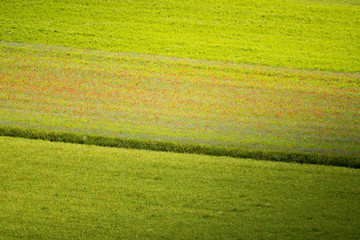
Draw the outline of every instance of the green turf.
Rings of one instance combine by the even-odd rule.
[[[315,153],[360,157],[360,111],[359,74],[296,70],[175,58],[168,58],[151,55],[124,54],[31,44],[19,44],[0,42],[1,66],[0,85],[1,89],[0,100],[0,124],[4,126],[30,128],[83,134],[87,135],[92,134],[119,138],[191,144],[203,144],[209,146],[220,146],[250,150]]]
[[[39,43],[124,52],[146,53],[160,55],[184,57],[273,66],[289,67],[300,69],[316,69],[351,72],[360,71],[360,60],[359,1],[353,0],[310,1],[280,0],[246,0],[238,1],[214,0],[210,1],[186,0],[179,1],[121,0],[85,0],[70,1],[66,0],[14,0],[10,1],[2,1],[0,5],[0,40],[15,42],[26,42]]]
[[[358,239],[360,219],[359,203],[360,193],[358,185],[360,178],[359,170],[345,168],[268,162],[220,157],[120,149],[62,143],[52,143],[40,140],[0,137],[0,236],[5,239],[204,239]]]

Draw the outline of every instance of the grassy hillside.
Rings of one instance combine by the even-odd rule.
[[[246,151],[311,153],[359,158],[360,130],[359,79],[359,45],[358,16],[359,5],[354,1],[264,1],[95,1],[35,1],[7,1],[1,5],[0,45],[1,63],[0,85],[1,89],[0,122],[1,126],[29,128],[131,139],[217,146]],[[288,68],[264,67],[266,65],[292,67]],[[329,71],[297,70],[296,69],[320,69]],[[29,42],[20,45],[14,42]]]
[[[137,0],[119,1],[79,0],[75,1],[59,0],[40,1],[36,0],[13,0],[0,3],[0,40],[14,42],[26,42],[78,47],[82,48],[108,50],[118,52],[130,52],[213,60],[304,69],[317,69],[350,72],[360,71],[360,60],[359,1],[345,0],[319,1],[271,0],[257,0],[227,1],[223,0],[201,1],[194,0],[178,1],[161,1]]]
[[[266,162],[232,158],[119,149],[31,140],[16,138],[0,137],[0,236],[5,239],[194,239],[356,239],[359,235],[360,212],[358,207],[360,196],[358,185],[360,179],[359,170],[345,168]]]
[[[160,57],[149,55],[120,54],[38,45],[1,43],[0,50],[2,59],[0,80],[1,96],[0,124],[4,126],[30,128],[84,134],[143,140],[228,147],[249,150],[295,152],[360,157],[360,117],[359,74],[338,73],[269,68],[255,66]]]
[[[0,3],[0,239],[178,239],[357,239],[359,235],[360,215],[359,169],[256,161],[255,159],[360,167],[360,3],[356,0],[247,0],[238,1],[218,0],[208,1],[92,0],[13,0]],[[15,138],[15,136],[78,143],[74,144]],[[179,152],[171,153],[118,148],[120,147]],[[211,157],[185,152],[215,155]],[[119,147],[106,148],[92,145]]]

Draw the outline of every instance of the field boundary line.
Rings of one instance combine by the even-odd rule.
[[[101,146],[106,147],[125,148],[149,150],[167,152],[183,153],[198,154],[214,156],[222,156],[238,158],[248,158],[258,160],[263,160],[283,162],[289,162],[305,164],[313,164],[345,167],[360,169],[360,158],[358,157],[341,155],[329,155],[318,153],[284,152],[260,150],[249,150],[238,148],[232,148],[221,146],[210,146],[198,144],[185,144],[170,142],[126,139],[111,137],[80,134],[40,130],[25,128],[4,126],[0,126],[0,136],[17,137],[31,139],[47,140],[53,142],[60,142]]]

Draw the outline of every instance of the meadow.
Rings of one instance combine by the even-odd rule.
[[[360,72],[360,61],[359,0],[353,0],[243,0],[239,1],[213,0],[208,1],[186,0],[171,1],[167,0],[156,1],[148,0],[51,0],[47,1],[37,0],[4,0],[0,6],[0,39],[4,41],[35,43],[121,52],[143,53],[155,55],[170,56],[282,67],[301,69],[312,69],[349,72]]]
[[[208,148],[221,147],[236,151],[248,152],[250,158],[254,151],[270,154],[275,152],[280,160],[286,160],[286,156],[282,157],[277,153],[315,154],[314,159],[319,155],[343,158],[343,163],[337,161],[336,165],[359,167],[360,120],[359,73],[337,73],[320,71],[298,70],[210,61],[163,57],[140,54],[129,54],[30,44],[20,44],[1,42],[0,53],[2,58],[0,123],[2,126],[70,133],[75,133],[80,135],[112,137],[127,140],[139,140],[151,142],[167,142],[175,144],[200,145]]]
[[[289,163],[280,163],[223,157],[100,147],[94,146],[5,137],[0,138],[0,238],[5,239],[318,239],[358,239],[360,217],[359,204],[360,194],[359,187],[360,175],[358,170],[349,168]]]
[[[238,1],[216,0],[205,1],[133,0],[13,0],[0,3],[0,239],[293,239],[359,239],[359,209],[360,125],[360,5],[358,0],[246,0]]]

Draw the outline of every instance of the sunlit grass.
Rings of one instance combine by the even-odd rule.
[[[134,0],[130,1],[80,0],[69,1],[63,0],[14,0],[2,2],[0,6],[0,41],[42,43],[91,49],[108,50],[116,52],[131,52],[232,62],[306,69],[316,69],[350,72],[360,71],[360,57],[359,2],[348,0],[333,0],[329,1],[315,0],[249,0],[235,1],[213,0],[209,1],[187,0],[168,1]]]
[[[85,144],[54,143],[0,136],[0,239],[275,239],[357,239],[359,235],[360,212],[359,169],[259,161],[255,159],[336,165],[360,168],[360,61],[359,0],[310,0],[176,1],[48,0],[13,0],[0,3],[0,135],[15,136]],[[180,152],[171,153],[119,148],[120,147]],[[193,153],[216,155],[212,157]],[[107,148],[92,145],[112,146]]]
[[[359,233],[359,170],[346,168],[267,162],[233,158],[120,149],[22,139],[17,138],[0,137],[0,235],[5,239],[25,238],[30,239],[208,239],[356,239]]]
[[[359,157],[360,127],[359,74],[325,72],[321,71],[305,71],[185,59],[167,58],[150,55],[128,54],[93,51],[38,45],[1,43],[0,52],[2,58],[0,86],[1,90],[1,104],[0,121],[2,125],[117,137],[128,139],[152,140],[234,147],[252,150],[296,152],[311,152]]]

